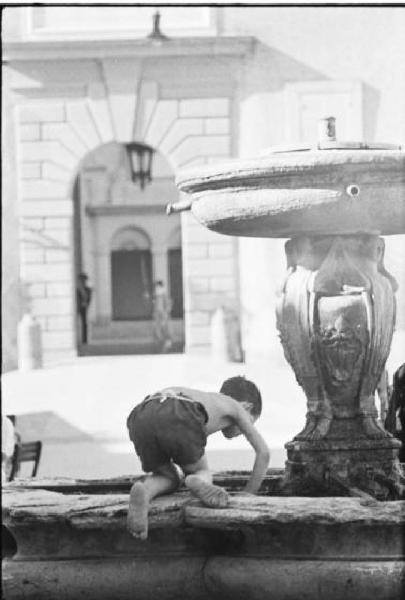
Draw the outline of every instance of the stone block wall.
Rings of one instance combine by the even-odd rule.
[[[2,164],[1,199],[2,215],[1,224],[2,246],[1,296],[2,324],[2,362],[1,367],[3,373],[15,369],[17,362],[17,328],[18,322],[21,317],[20,296],[19,263],[18,218],[18,209],[16,200],[17,194],[17,180],[15,176],[16,150],[16,139],[13,119],[14,103],[13,94],[3,94],[2,101],[2,126],[1,130],[2,138]],[[10,85],[8,69],[4,67],[2,81],[4,90]]]
[[[20,105],[16,113],[18,140],[19,209],[20,221],[19,233],[20,243],[20,278],[28,306],[41,325],[45,363],[75,354],[75,317],[73,271],[73,248],[72,225],[73,205],[70,192],[76,166],[83,152],[83,144],[66,120],[66,106],[63,102],[53,103],[38,102]]]
[[[69,92],[69,83],[58,91],[58,99],[52,100],[52,87],[48,80],[40,95],[34,98],[21,93],[15,115],[18,149],[17,164],[20,252],[20,275],[30,308],[43,327],[44,362],[76,354],[76,333],[72,188],[80,164],[89,152],[108,142],[124,143],[132,139],[135,131],[137,140],[149,144],[163,154],[175,172],[184,167],[198,166],[225,159],[231,155],[232,142],[231,138],[233,106],[231,83],[224,92],[223,80],[217,95],[201,83],[201,93],[194,85],[183,83],[178,92],[178,97],[165,98],[169,83],[138,79],[140,73],[123,59],[115,70],[104,60],[103,76],[98,79],[93,69],[89,70],[90,83]],[[186,335],[186,351],[208,352],[210,345],[210,318],[219,305],[237,305],[237,290],[235,240],[207,232],[190,214],[183,218],[183,247]]]
[[[182,217],[183,229],[183,251],[186,258],[184,262],[184,279],[187,292],[185,306],[186,338],[187,350],[194,353],[208,353],[211,345],[211,319],[216,309],[222,306],[238,312],[237,243],[236,239],[212,232],[201,226],[190,213],[184,213]]]

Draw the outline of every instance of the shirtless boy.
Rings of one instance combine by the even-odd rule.
[[[258,491],[268,467],[270,453],[266,443],[253,424],[261,414],[261,395],[255,384],[242,377],[232,377],[224,382],[219,393],[207,392],[181,387],[170,387],[148,397],[131,411],[127,421],[129,435],[141,460],[143,470],[149,474],[142,480],[135,482],[131,489],[127,525],[132,535],[143,540],[147,538],[149,502],[156,496],[174,492],[179,486],[181,479],[176,465],[183,471],[187,488],[208,507],[221,508],[227,506],[230,498],[224,489],[213,484],[205,453],[206,437],[220,430],[228,440],[243,434],[256,452],[253,470],[244,492],[254,494]]]

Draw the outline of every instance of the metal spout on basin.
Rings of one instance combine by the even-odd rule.
[[[169,203],[166,208],[166,214],[169,216],[174,213],[177,213],[185,211],[191,210],[192,204],[192,200],[187,199],[185,200],[181,200],[177,202],[173,203]]]

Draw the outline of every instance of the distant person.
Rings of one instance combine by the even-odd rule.
[[[401,463],[405,463],[405,362],[394,372],[393,380],[392,391],[389,403],[388,410],[384,425],[387,430],[398,438],[402,442],[402,446],[399,452],[399,460]]]
[[[165,286],[161,280],[155,281],[153,299],[153,319],[154,337],[157,348],[160,352],[166,352],[171,349],[172,345],[169,322],[170,317],[171,303],[168,297]]]
[[[10,418],[5,415],[2,415],[2,438],[1,442],[2,450],[2,472],[1,476],[2,482],[8,481],[10,475],[12,464],[12,459],[17,438],[17,437],[14,425]]]
[[[134,408],[127,419],[127,427],[136,452],[141,460],[143,470],[149,474],[141,481],[135,482],[131,489],[127,525],[132,535],[145,540],[148,532],[148,511],[150,501],[156,496],[173,492],[178,488],[181,481],[176,464],[185,475],[185,485],[205,506],[217,508],[226,507],[230,498],[224,489],[213,484],[205,453],[206,437],[220,430],[228,440],[243,434],[256,452],[253,470],[244,493],[256,494],[259,489],[267,470],[270,456],[267,444],[254,426],[262,410],[261,394],[254,383],[242,377],[233,377],[223,382],[220,393],[203,391],[181,387],[170,387],[145,398],[143,402]]]
[[[82,272],[78,275],[77,292],[77,309],[80,320],[80,340],[82,344],[88,344],[88,339],[87,314],[89,306],[91,301],[92,295],[92,288],[87,284],[88,278],[87,274]]]

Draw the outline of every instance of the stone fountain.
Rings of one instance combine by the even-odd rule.
[[[335,118],[321,120],[318,147],[280,148],[266,153],[258,159],[213,167],[179,176],[178,185],[181,191],[191,195],[192,201],[186,205],[203,225],[222,234],[242,236],[290,238],[286,243],[287,273],[277,304],[277,325],[285,355],[307,397],[307,417],[305,427],[286,445],[288,458],[284,485],[294,494],[317,492],[332,485],[361,489],[381,499],[388,497],[398,477],[398,451],[400,444],[380,423],[374,401],[374,394],[389,354],[395,322],[395,301],[396,281],[384,268],[384,241],[379,235],[405,233],[405,154],[399,146],[336,141]]]
[[[3,588],[5,600],[63,600],[151,600],[218,600],[306,600],[370,600],[400,600],[405,588],[403,536],[405,502],[398,499],[401,488],[398,458],[399,443],[381,427],[374,403],[374,392],[389,352],[395,319],[395,280],[384,268],[384,241],[378,236],[405,232],[405,153],[392,146],[336,142],[332,118],[322,122],[319,147],[274,150],[253,161],[240,161],[181,174],[178,178],[179,189],[190,196],[168,210],[190,209],[199,221],[214,231],[230,235],[291,238],[286,243],[287,273],[277,304],[277,323],[285,355],[306,395],[308,407],[306,425],[287,446],[288,458],[285,471],[269,470],[258,496],[250,498],[233,494],[244,487],[248,474],[232,473],[217,475],[214,481],[230,490],[231,502],[226,509],[206,509],[185,490],[153,501],[150,513],[150,531],[147,543],[136,540],[126,531],[127,496],[134,478],[104,481],[41,480],[19,481],[6,486],[3,502],[3,522],[8,539]]]

